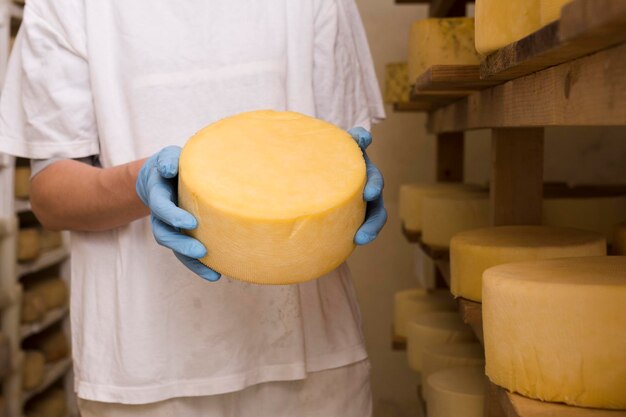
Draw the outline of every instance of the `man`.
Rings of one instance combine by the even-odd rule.
[[[292,110],[322,118],[346,129],[370,124],[384,116],[363,29],[353,0],[156,0],[29,0],[9,68],[0,104],[0,151],[35,159],[31,195],[33,210],[46,228],[72,230],[72,282],[71,315],[76,386],[82,417],[167,416],[366,416],[371,414],[368,364],[360,327],[360,315],[346,265],[317,280],[292,286],[258,286],[223,278],[198,262],[205,248],[179,231],[195,227],[196,218],[175,206],[178,149],[197,129],[226,116],[254,109]],[[364,196],[369,202],[368,217],[354,240],[362,245],[374,239],[386,219],[381,195],[382,177],[368,160],[369,181]],[[353,130],[353,135],[365,149],[371,138],[362,130]],[[173,249],[180,262],[165,247]]]

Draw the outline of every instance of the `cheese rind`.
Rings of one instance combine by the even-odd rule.
[[[407,337],[407,323],[411,320],[426,312],[446,310],[451,311],[456,310],[456,303],[447,290],[441,290],[429,291],[419,288],[416,288],[397,292],[394,297],[394,331],[397,336]]]
[[[25,291],[22,297],[21,310],[21,323],[32,323],[41,320],[45,316],[47,309],[46,302],[41,294],[31,291]]]
[[[409,84],[413,85],[421,74],[434,65],[479,65],[480,57],[474,48],[474,18],[459,17],[461,18],[430,18],[417,21],[412,24],[410,33],[408,67]]]
[[[29,290],[39,295],[43,299],[48,310],[65,306],[68,300],[68,289],[66,284],[61,278],[46,278],[48,279],[41,280],[29,286]]]
[[[442,370],[451,368],[470,367],[484,367],[485,363],[484,350],[479,343],[455,343],[453,344],[440,344],[428,346],[424,349],[423,356],[423,378],[426,380],[430,375]]]
[[[16,166],[14,176],[14,197],[21,199],[28,199],[30,194],[30,180],[31,172],[30,167],[26,166]]]
[[[485,193],[463,192],[456,192],[448,194],[424,197],[422,201],[422,213],[423,221],[422,238],[423,242],[432,247],[447,249],[453,236],[461,232],[475,229],[484,228],[489,225],[489,210],[490,204],[489,195]]]
[[[183,149],[180,159],[179,186],[179,205],[198,219],[198,227],[188,233],[206,246],[207,254],[201,261],[224,275],[244,281],[266,284],[291,284],[318,278],[338,267],[355,248],[354,237],[364,218],[365,210],[363,191],[366,179],[365,164],[361,149],[348,133],[326,122],[293,112],[258,111],[233,116],[208,126],[189,140]]]
[[[58,231],[53,231],[42,229],[40,232],[40,247],[42,251],[46,251],[58,248],[63,245],[62,233]]]
[[[422,372],[423,355],[425,348],[432,345],[444,343],[455,343],[472,342],[476,340],[471,328],[462,322],[457,312],[445,311],[425,313],[407,323],[407,356],[410,368],[418,372]]]
[[[619,255],[626,255],[626,223],[621,223],[615,227],[614,237],[613,242],[613,250],[614,254]]]
[[[417,233],[422,231],[422,202],[425,196],[431,196],[442,195],[457,192],[477,192],[484,191],[484,188],[476,185],[459,183],[413,183],[411,184],[401,184],[399,192],[399,215],[406,230]]]
[[[556,258],[606,255],[606,241],[602,235],[592,232],[574,229],[549,227],[545,226],[504,226],[469,231],[458,234],[451,241],[451,291],[456,296],[479,302],[482,300],[482,278],[484,271],[491,267],[506,263]]]
[[[560,18],[561,10],[564,5],[569,3],[573,0],[540,0],[540,15],[541,25],[544,26]]]
[[[44,355],[46,362],[54,362],[68,356],[70,348],[67,336],[65,335],[63,331],[60,330],[47,334],[39,340],[39,349]]]
[[[541,27],[539,0],[476,0],[475,8],[476,42],[476,50],[483,55],[488,55],[496,50],[525,37]]]
[[[25,390],[31,390],[36,388],[42,384],[45,374],[45,359],[43,354],[38,351],[25,351],[22,366],[22,388]]]
[[[389,104],[407,102],[409,101],[411,88],[408,76],[408,63],[403,62],[401,63],[391,63],[386,65],[385,90],[384,101]]]
[[[487,375],[496,384],[529,397],[547,401],[561,402],[577,406],[620,409],[626,408],[626,340],[623,336],[626,323],[626,257],[585,257],[510,264],[489,269],[485,272],[483,296],[483,319]]]
[[[40,253],[40,249],[39,232],[37,228],[25,228],[19,230],[18,237],[17,259],[21,262],[27,262],[36,259]]]
[[[426,397],[429,417],[483,417],[485,390],[485,377],[482,367],[463,367],[461,368],[452,368],[439,371],[429,376],[426,381]]]

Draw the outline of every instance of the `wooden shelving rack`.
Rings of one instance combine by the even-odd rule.
[[[433,66],[416,79],[410,103],[397,105],[397,110],[427,112],[427,131],[437,136],[437,181],[463,181],[464,132],[475,129],[491,129],[492,138],[491,151],[491,225],[541,224],[544,150],[544,128],[548,126],[626,126],[626,0],[575,0],[563,8],[560,19],[523,39],[497,51],[475,66]],[[588,409],[538,401],[512,394],[490,383],[487,390],[485,409],[488,417],[625,417],[626,411]],[[482,343],[482,311],[480,303],[460,299],[457,304],[463,321],[472,327],[478,338]],[[447,1],[432,0],[430,16],[443,17],[457,15],[465,6],[465,0]],[[450,262],[445,257],[435,256],[434,261],[448,285],[450,281]],[[408,241],[420,244],[419,236],[404,233]],[[452,6],[442,9],[442,2]]]

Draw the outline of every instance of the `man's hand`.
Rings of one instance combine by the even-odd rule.
[[[370,132],[361,127],[357,127],[349,130],[348,132],[354,139],[362,150],[366,165],[367,179],[363,195],[364,200],[367,201],[366,217],[363,224],[356,233],[354,240],[357,245],[365,245],[373,241],[377,237],[387,220],[387,212],[385,208],[382,193],[384,186],[384,181],[381,172],[370,160],[366,152],[367,147],[371,144],[372,138]]]
[[[161,245],[173,250],[176,257],[188,268],[201,277],[209,281],[216,281],[220,278],[220,274],[207,267],[198,260],[206,255],[207,251],[201,242],[181,232],[181,230],[191,230],[197,228],[197,220],[188,212],[177,206],[177,186],[178,166],[181,148],[176,146],[168,146],[148,159],[141,168],[136,183],[136,190],[138,195],[143,202],[151,210],[151,220],[153,233],[157,242]]]

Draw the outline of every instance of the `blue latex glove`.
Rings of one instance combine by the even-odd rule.
[[[367,147],[371,144],[372,140],[371,133],[359,126],[348,131],[362,150],[366,165],[367,181],[364,190],[363,196],[365,201],[367,201],[366,217],[364,222],[355,235],[354,242],[358,245],[365,245],[373,241],[378,235],[387,221],[387,212],[385,208],[382,193],[384,186],[384,181],[381,172],[370,160],[366,152]]]
[[[148,159],[140,170],[136,184],[136,191],[143,203],[150,208],[152,228],[156,241],[161,245],[173,250],[176,257],[188,268],[201,277],[209,281],[216,281],[220,278],[220,274],[202,264],[198,259],[204,257],[207,252],[203,244],[199,241],[181,232],[181,230],[191,230],[197,228],[197,220],[188,212],[177,206],[177,193],[178,185],[177,181],[179,157],[182,149],[177,146],[168,146]]]

